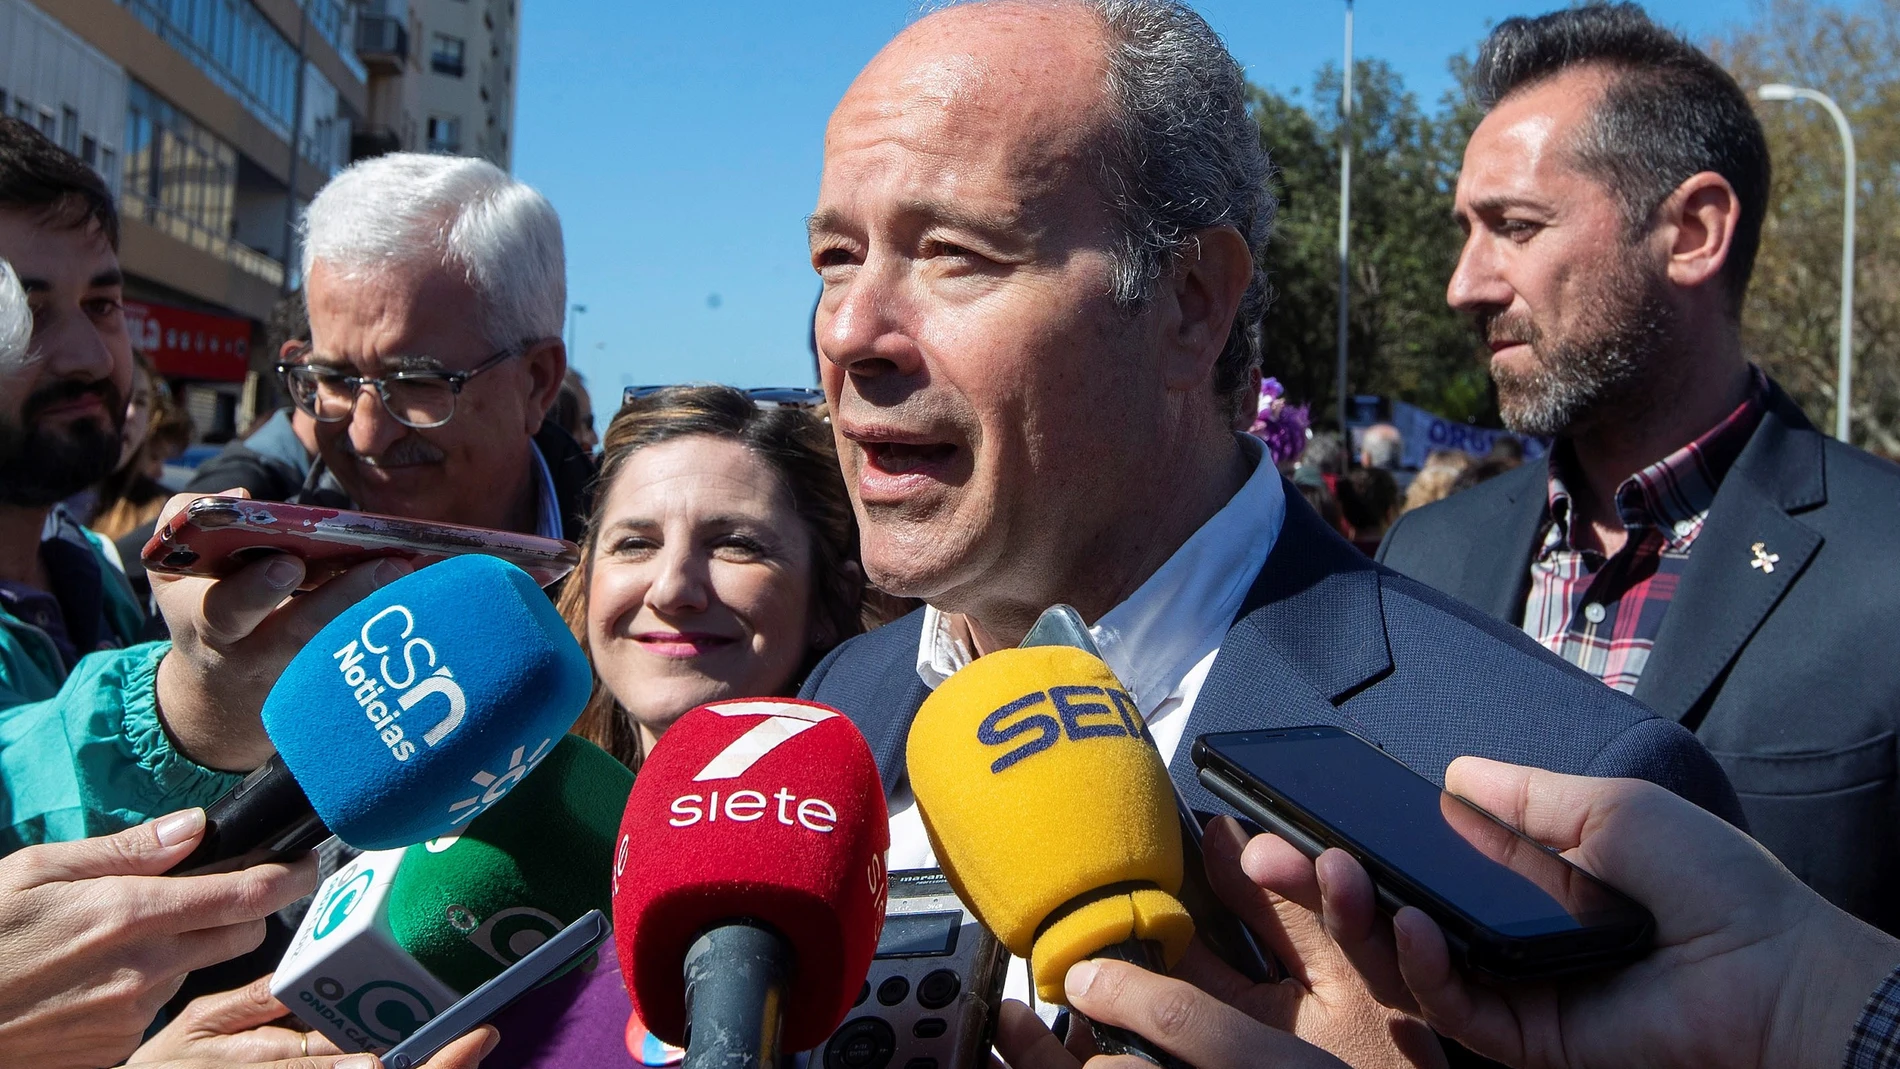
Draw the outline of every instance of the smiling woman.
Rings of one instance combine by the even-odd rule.
[[[634,768],[652,743],[680,716],[697,705],[724,698],[792,694],[810,666],[838,643],[859,632],[863,585],[853,516],[827,425],[807,408],[760,406],[740,390],[722,386],[679,386],[660,389],[628,401],[608,428],[595,508],[582,549],[583,572],[565,587],[560,608],[595,666],[596,689],[575,730]]]

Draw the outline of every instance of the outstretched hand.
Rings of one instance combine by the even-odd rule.
[[[1323,917],[1326,933],[1385,1005],[1422,1015],[1439,1032],[1490,1058],[1526,1069],[1605,1069],[1630,1065],[1699,1067],[1714,1065],[1838,1066],[1862,1003],[1900,959],[1900,944],[1835,909],[1789,874],[1764,848],[1726,823],[1651,783],[1590,779],[1465,757],[1449,766],[1446,788],[1514,825],[1644,905],[1657,919],[1656,947],[1648,957],[1613,974],[1489,987],[1455,971],[1443,932],[1423,912],[1407,906],[1389,922],[1376,913],[1370,879],[1350,855],[1331,849],[1312,862],[1276,836],[1258,836],[1246,849],[1242,864],[1253,881]]]

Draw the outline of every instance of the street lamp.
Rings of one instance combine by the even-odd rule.
[[[1836,424],[1835,434],[1840,441],[1849,442],[1852,376],[1852,315],[1854,284],[1854,256],[1857,173],[1855,142],[1848,120],[1833,99],[1818,90],[1776,83],[1759,86],[1757,96],[1764,101],[1810,100],[1822,106],[1833,119],[1843,143],[1845,168],[1844,185],[1844,214]]]
[[[568,320],[566,347],[571,362],[575,352],[575,343],[577,339],[578,317],[587,313],[588,309],[585,304],[572,304],[570,308]]]
[[[1352,452],[1348,420],[1348,384],[1347,379],[1349,287],[1348,256],[1349,240],[1351,155],[1353,106],[1352,95],[1353,69],[1353,0],[1345,0],[1345,60],[1343,73],[1340,192],[1338,251],[1337,380],[1338,417],[1343,451],[1349,458]]]

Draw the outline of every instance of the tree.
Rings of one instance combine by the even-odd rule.
[[[1445,304],[1444,293],[1462,241],[1450,213],[1462,149],[1477,116],[1461,90],[1448,95],[1435,115],[1427,115],[1390,66],[1374,58],[1356,61],[1348,346],[1349,391],[1404,399],[1453,418],[1497,423],[1495,405],[1482,352],[1469,325]],[[1264,258],[1276,296],[1263,322],[1266,372],[1281,379],[1294,400],[1310,403],[1320,421],[1335,413],[1340,69],[1328,65],[1315,78],[1312,109],[1265,89],[1253,90],[1253,109],[1263,142],[1276,164],[1274,187],[1281,203],[1279,222]]]
[[[1900,64],[1900,0],[1870,0],[1851,8],[1826,6],[1807,0],[1771,0],[1754,23],[1712,43],[1711,50],[1748,92],[1769,81],[1819,88],[1837,100],[1854,128],[1858,157],[1854,346],[1856,366],[1851,414],[1855,442],[1900,457]],[[1792,393],[1814,419],[1831,428],[1835,402],[1842,204],[1842,153],[1834,126],[1816,106],[1804,103],[1763,103],[1756,106],[1771,146],[1774,174],[1762,245],[1744,312],[1744,339],[1750,355]]]

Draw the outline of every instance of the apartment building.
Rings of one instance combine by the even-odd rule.
[[[120,199],[128,314],[134,338],[186,403],[201,434],[214,441],[229,437],[278,400],[272,352],[264,351],[263,327],[280,295],[300,283],[293,221],[325,181],[350,162],[393,151],[431,151],[484,157],[507,169],[511,159],[518,0],[0,0],[0,112],[28,121],[98,170]]]
[[[355,6],[342,0],[0,0],[0,91],[6,112],[33,123],[100,171],[119,196],[128,314],[134,338],[186,402],[201,433],[214,440],[236,433],[250,417],[244,398],[268,378],[275,355],[261,352],[262,324],[297,270],[290,219],[351,156],[351,130],[368,108],[367,71],[355,52]]]
[[[511,169],[516,72],[518,63],[518,0],[412,0],[424,34],[418,44],[425,74],[420,81],[420,107],[423,119],[423,150],[484,157],[505,170]]]

